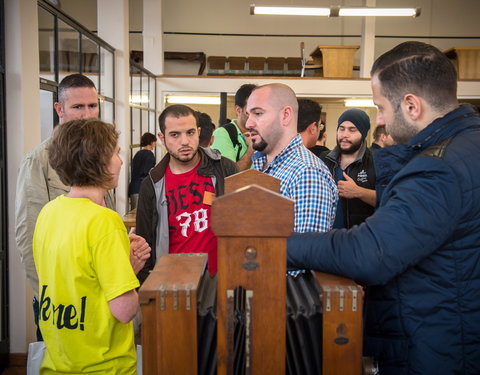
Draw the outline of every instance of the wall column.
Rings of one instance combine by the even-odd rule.
[[[124,165],[120,174],[118,186],[116,190],[116,210],[121,215],[125,215],[128,204],[128,179],[130,135],[130,128],[131,130],[129,99],[130,90],[129,67],[129,15],[128,0],[97,0],[98,28],[98,36],[104,40],[115,48],[115,123],[120,132],[119,144],[121,151],[121,155]]]
[[[360,78],[370,78],[370,71],[374,61],[375,49],[375,27],[376,17],[364,17],[362,24],[362,37],[361,46],[360,69]],[[372,7],[376,7],[376,0],[364,0],[364,6]]]
[[[162,0],[143,0],[143,66],[148,70],[154,74],[159,75],[163,74],[164,68],[163,34],[162,15]]]
[[[15,194],[18,169],[24,154],[41,142],[40,127],[40,106],[38,24],[37,0],[5,0],[6,93],[6,116],[8,141],[7,146],[7,159],[8,201],[8,213],[9,299],[9,306],[10,353],[27,353],[27,342],[34,341],[32,301],[33,292],[25,277],[25,272],[16,247],[15,232]]]

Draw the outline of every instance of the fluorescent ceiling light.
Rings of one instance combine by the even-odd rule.
[[[357,8],[339,8],[339,16],[403,16],[416,17],[420,15],[420,8],[370,8],[366,7],[362,8],[361,7]]]
[[[386,8],[360,7],[350,8],[338,6],[332,6],[328,8],[296,7],[257,6],[254,4],[250,4],[250,15],[294,15],[317,16],[327,16],[331,17],[346,16],[401,16],[418,17],[421,12],[421,8]]]
[[[376,107],[372,99],[349,99],[345,100],[345,106],[348,107]]]
[[[216,96],[199,96],[195,95],[195,96],[191,95],[187,96],[188,95],[168,95],[166,98],[167,103],[172,104],[200,104],[219,105],[221,101],[220,102],[220,97]]]
[[[330,8],[318,8],[296,7],[279,7],[263,6],[259,6],[251,5],[250,12],[251,15],[293,15],[316,16],[330,16]]]

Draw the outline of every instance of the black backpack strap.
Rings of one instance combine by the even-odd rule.
[[[241,144],[238,140],[238,134],[236,126],[232,123],[228,123],[223,126],[228,133],[234,148],[238,146],[238,148],[236,157],[236,161],[240,160],[240,155],[242,148]]]

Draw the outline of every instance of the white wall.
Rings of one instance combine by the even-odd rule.
[[[18,169],[24,153],[40,143],[40,117],[38,31],[37,0],[6,0],[5,5],[6,86],[6,103],[7,109],[6,113],[7,133],[8,137],[7,148],[8,202],[8,233],[9,277],[10,353],[26,353],[27,343],[33,340],[32,330],[33,326],[32,300],[33,294],[30,286],[26,281],[24,269],[21,263],[19,254],[16,248],[15,233],[15,192]]]
[[[318,44],[351,44],[360,45],[360,37],[318,37],[314,35],[361,35],[361,18],[331,17],[250,16],[249,7],[253,0],[163,0],[163,15],[157,15],[162,21],[165,32],[199,33],[301,35],[296,37],[179,35],[164,34],[164,51],[202,51],[209,55],[234,56],[299,56],[300,52],[299,47],[301,41],[305,42],[305,52],[310,53]],[[480,46],[478,19],[480,12],[480,0],[377,0],[377,7],[421,7],[421,14],[419,18],[397,17],[379,17],[376,21],[376,42],[375,55],[377,56],[403,41],[412,39],[416,36],[432,37],[419,39],[432,44],[443,50],[455,46]],[[62,0],[62,9],[88,28],[96,31],[96,0]],[[263,0],[256,2],[262,5],[315,6],[345,5],[362,6],[363,0]],[[143,0],[129,0],[130,10],[130,31],[142,32],[143,25]],[[142,50],[142,41],[141,34],[130,34],[131,49]],[[434,36],[476,36],[478,39],[435,39]],[[404,36],[408,38],[382,38],[378,36]],[[357,64],[360,57],[357,53]]]

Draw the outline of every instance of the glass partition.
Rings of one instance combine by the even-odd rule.
[[[87,75],[94,82],[95,86],[99,89],[100,85],[99,76],[99,68],[100,64],[99,53],[99,46],[89,38],[82,34],[81,43],[81,61],[83,74]]]
[[[106,97],[114,97],[114,52],[106,49],[100,46],[100,78],[99,93]]]
[[[52,103],[56,102],[55,101],[55,97],[56,91],[48,91],[40,89],[40,98],[41,120],[41,140],[43,141],[49,138],[52,134],[55,123],[56,123],[54,113],[55,112]]]
[[[38,9],[39,34],[39,48],[40,70],[40,77],[50,80],[55,80],[55,41],[54,37],[55,19],[52,14],[41,8]]]
[[[103,121],[113,123],[115,119],[114,108],[114,103],[106,98],[101,96],[100,101],[100,116]]]
[[[55,89],[43,89],[40,94],[41,106],[41,128],[42,140],[50,134],[58,120],[55,116],[51,122],[53,104],[57,99],[57,86],[63,78],[71,74],[80,73],[89,77],[95,85],[99,94],[100,104],[100,116],[104,121],[114,122],[115,105],[114,84],[114,48],[57,8],[43,1],[38,1],[39,42],[40,52],[40,78],[42,87],[42,79],[47,80],[53,85]]]
[[[58,21],[58,36],[59,58],[59,82],[66,76],[73,73],[81,73],[80,66],[80,33],[70,26],[62,21]]]
[[[130,152],[131,160],[139,149],[140,151],[140,141],[141,137],[146,131],[156,135],[155,127],[157,115],[156,98],[156,80],[154,75],[142,67],[136,64],[131,64],[130,69],[130,96],[129,100],[131,117]],[[153,153],[157,154],[156,148]],[[131,172],[129,171],[129,181]]]

